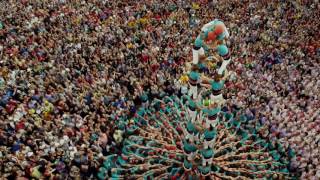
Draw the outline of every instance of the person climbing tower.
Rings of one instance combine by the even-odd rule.
[[[195,40],[192,52],[193,52],[193,64],[198,64],[200,57],[205,55],[205,51],[208,51],[209,49],[208,45],[204,41],[209,41],[213,42],[217,40],[222,42],[223,43],[225,38],[226,39],[230,37],[229,33],[226,27],[223,22],[217,19],[214,20],[206,24],[201,28],[201,32],[200,33]]]

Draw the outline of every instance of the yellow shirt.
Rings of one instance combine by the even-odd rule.
[[[182,84],[186,84],[187,83],[189,79],[187,75],[182,75],[179,80]]]
[[[148,19],[146,18],[140,18],[140,23],[142,24],[146,24],[148,21]]]
[[[199,4],[195,3],[192,3],[192,8],[197,10],[201,8],[200,7]]]
[[[31,175],[32,177],[37,179],[41,179],[41,175],[42,176],[38,169],[38,167],[36,167],[32,169],[32,174]]]
[[[215,69],[216,68],[216,64],[212,62],[208,62],[207,64],[209,68],[210,67],[211,69]]]
[[[128,21],[128,25],[131,29],[132,28],[136,26],[136,22],[134,21],[130,21],[129,23]]]
[[[127,44],[127,48],[129,49],[133,48],[133,44],[132,43],[128,43],[130,44]]]

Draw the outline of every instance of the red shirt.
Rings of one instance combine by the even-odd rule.
[[[10,100],[6,107],[6,111],[9,113],[13,113],[14,109],[15,110],[17,103],[15,101],[11,100]]]
[[[160,21],[161,20],[161,16],[160,15],[156,15],[155,18],[156,20]]]
[[[149,59],[149,56],[147,55],[143,55],[142,54],[141,59],[143,63],[147,63]]]
[[[24,129],[25,128],[25,124],[24,121],[21,121],[17,123],[15,129],[16,127],[16,131],[21,130],[19,129]]]
[[[160,66],[158,65],[160,64],[152,64],[151,66],[151,70],[154,72],[158,70]]]

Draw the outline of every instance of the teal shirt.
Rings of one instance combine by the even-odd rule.
[[[97,175],[98,177],[98,179],[102,180],[106,179],[107,172],[108,172],[106,168],[102,167],[98,169],[100,170],[99,171]]]
[[[127,133],[131,135],[135,133],[134,132],[139,128],[135,125],[131,125],[133,126],[128,127],[127,132],[129,132]]]
[[[115,172],[112,173],[112,178],[118,178],[122,175],[123,171],[123,170],[117,168]]]
[[[188,143],[185,141],[184,140],[183,145],[184,151],[188,152],[189,153],[198,151],[197,150],[197,149],[195,145],[190,143]]]
[[[137,114],[141,116],[143,116],[145,113],[145,109],[141,107],[138,111]]]
[[[272,151],[271,150],[271,154],[273,158],[277,161],[280,160],[281,156],[276,150]]]
[[[211,170],[211,166],[207,166],[201,167],[200,165],[199,170],[201,173],[201,174],[206,175],[208,175],[209,174]]]
[[[227,121],[229,121],[230,119],[230,122],[233,118],[233,114],[229,113],[225,113],[224,116]]]
[[[192,71],[189,73],[189,78],[192,80],[196,81],[200,79],[200,74],[198,72]]]
[[[196,103],[192,100],[190,98],[189,103],[189,107],[193,109],[195,109],[197,107]]]
[[[204,138],[207,140],[211,140],[215,138],[217,133],[216,130],[208,131],[210,130],[205,130],[204,133]]]
[[[206,149],[203,149],[201,152],[202,156],[206,159],[212,158],[214,154],[213,150],[210,148]]]
[[[198,67],[201,69],[206,68],[205,64],[201,63],[198,63]]]
[[[208,116],[213,116],[219,113],[221,110],[220,108],[211,108],[213,109],[208,109],[207,114],[208,112]]]
[[[184,161],[184,167],[188,169],[191,169],[192,167],[192,163],[190,162],[186,159]]]
[[[194,43],[195,46],[198,47],[202,47],[204,45],[203,40],[200,36],[200,34],[196,39]]]
[[[197,134],[198,132],[198,131],[193,123],[189,121],[188,123],[187,121],[187,131],[191,134]]]
[[[214,81],[212,81],[210,82],[212,90],[217,91],[222,90],[222,89],[224,86],[224,81],[218,81],[220,82]]]
[[[143,93],[140,97],[141,101],[146,102],[148,99],[148,95],[145,93]]]

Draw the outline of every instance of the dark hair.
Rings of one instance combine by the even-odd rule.
[[[199,67],[195,64],[193,64],[191,70],[194,71],[198,71],[199,69]]]

